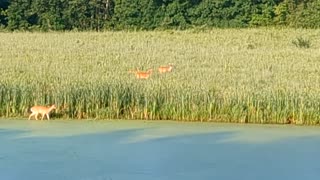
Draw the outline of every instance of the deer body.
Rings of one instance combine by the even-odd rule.
[[[172,71],[173,67],[174,66],[170,65],[168,66],[160,66],[158,69],[159,73],[163,73],[170,72]]]
[[[50,112],[54,109],[56,109],[56,107],[57,106],[53,105],[49,107],[39,106],[34,106],[30,109],[32,113],[30,114],[29,119],[30,120],[32,116],[35,116],[35,119],[38,120],[37,118],[38,114],[41,114],[42,116],[41,120],[43,120],[44,116],[46,116],[48,120],[50,120],[49,115]]]
[[[148,79],[150,76],[152,72],[152,69],[147,70],[149,71],[132,71],[134,72],[137,79]]]

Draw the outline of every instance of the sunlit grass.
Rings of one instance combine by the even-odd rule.
[[[91,32],[47,33],[0,33],[0,70],[1,74],[0,83],[0,116],[10,117],[15,116],[26,116],[30,107],[35,104],[48,105],[54,103],[58,106],[53,118],[140,119],[167,119],[189,121],[208,121],[262,123],[283,123],[287,122],[309,124],[317,124],[320,116],[320,78],[319,74],[320,64],[320,30],[268,29],[244,29],[240,30],[230,29],[221,30],[216,29],[204,32],[180,31],[152,32],[105,32],[101,33]],[[127,71],[138,68],[143,71],[153,67],[154,72],[148,80],[137,80],[133,74]],[[299,48],[291,42],[299,37],[307,38],[312,45],[308,48]],[[170,63],[174,65],[173,72],[163,75],[157,73],[156,68]]]

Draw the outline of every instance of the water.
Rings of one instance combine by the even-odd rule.
[[[196,179],[207,180],[217,179],[232,180],[247,179],[245,180],[296,179],[320,179],[319,155],[320,145],[320,127],[308,127],[265,125],[247,125],[203,123],[150,122],[146,121],[54,121],[0,120],[0,179],[7,180],[52,180],[133,180],[192,180]]]

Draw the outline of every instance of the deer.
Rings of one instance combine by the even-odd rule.
[[[162,73],[171,72],[173,68],[173,65],[170,65],[166,66],[160,66],[158,69],[159,73]]]
[[[30,120],[32,116],[35,116],[35,119],[38,120],[37,116],[39,115],[37,114],[41,114],[42,116],[41,120],[43,120],[44,116],[46,116],[48,120],[50,120],[49,115],[50,112],[54,109],[56,109],[56,107],[53,103],[53,105],[49,107],[41,106],[34,106],[30,108],[32,109],[30,109],[32,113],[30,115],[28,120]]]
[[[146,71],[141,71],[137,70],[133,71],[129,71],[129,72],[133,72],[135,75],[137,79],[148,79],[152,73],[152,71],[154,70],[150,69]]]

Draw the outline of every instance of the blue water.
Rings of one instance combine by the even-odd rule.
[[[34,130],[28,128],[14,128],[0,127],[0,180],[7,180],[94,180],[193,180],[197,179],[206,180],[220,179],[229,180],[263,180],[284,179],[297,180],[320,179],[320,135],[315,134],[308,136],[288,136],[275,140],[259,142],[259,138],[256,142],[236,141],[225,141],[233,138],[243,131],[253,131],[247,136],[259,136],[259,130],[254,132],[255,127],[248,129],[234,129],[234,125],[230,125],[230,131],[226,125],[218,131],[213,126],[211,131],[207,128],[205,133],[196,133],[188,132],[179,134],[153,138],[149,138],[139,141],[127,141],[133,137],[153,133],[154,129],[143,126],[136,128],[124,128],[113,131],[108,130],[88,133],[57,136],[38,135],[32,136],[23,136]],[[63,124],[64,128],[72,130],[72,123]],[[173,130],[179,131],[185,126],[169,127]],[[268,128],[263,133],[272,132],[274,128]],[[167,124],[163,127],[158,126],[152,128],[169,128]],[[292,134],[301,133],[309,130],[295,133],[296,129],[292,129]],[[197,126],[197,131],[201,131],[201,126]],[[50,128],[50,124],[46,123],[46,128]]]

